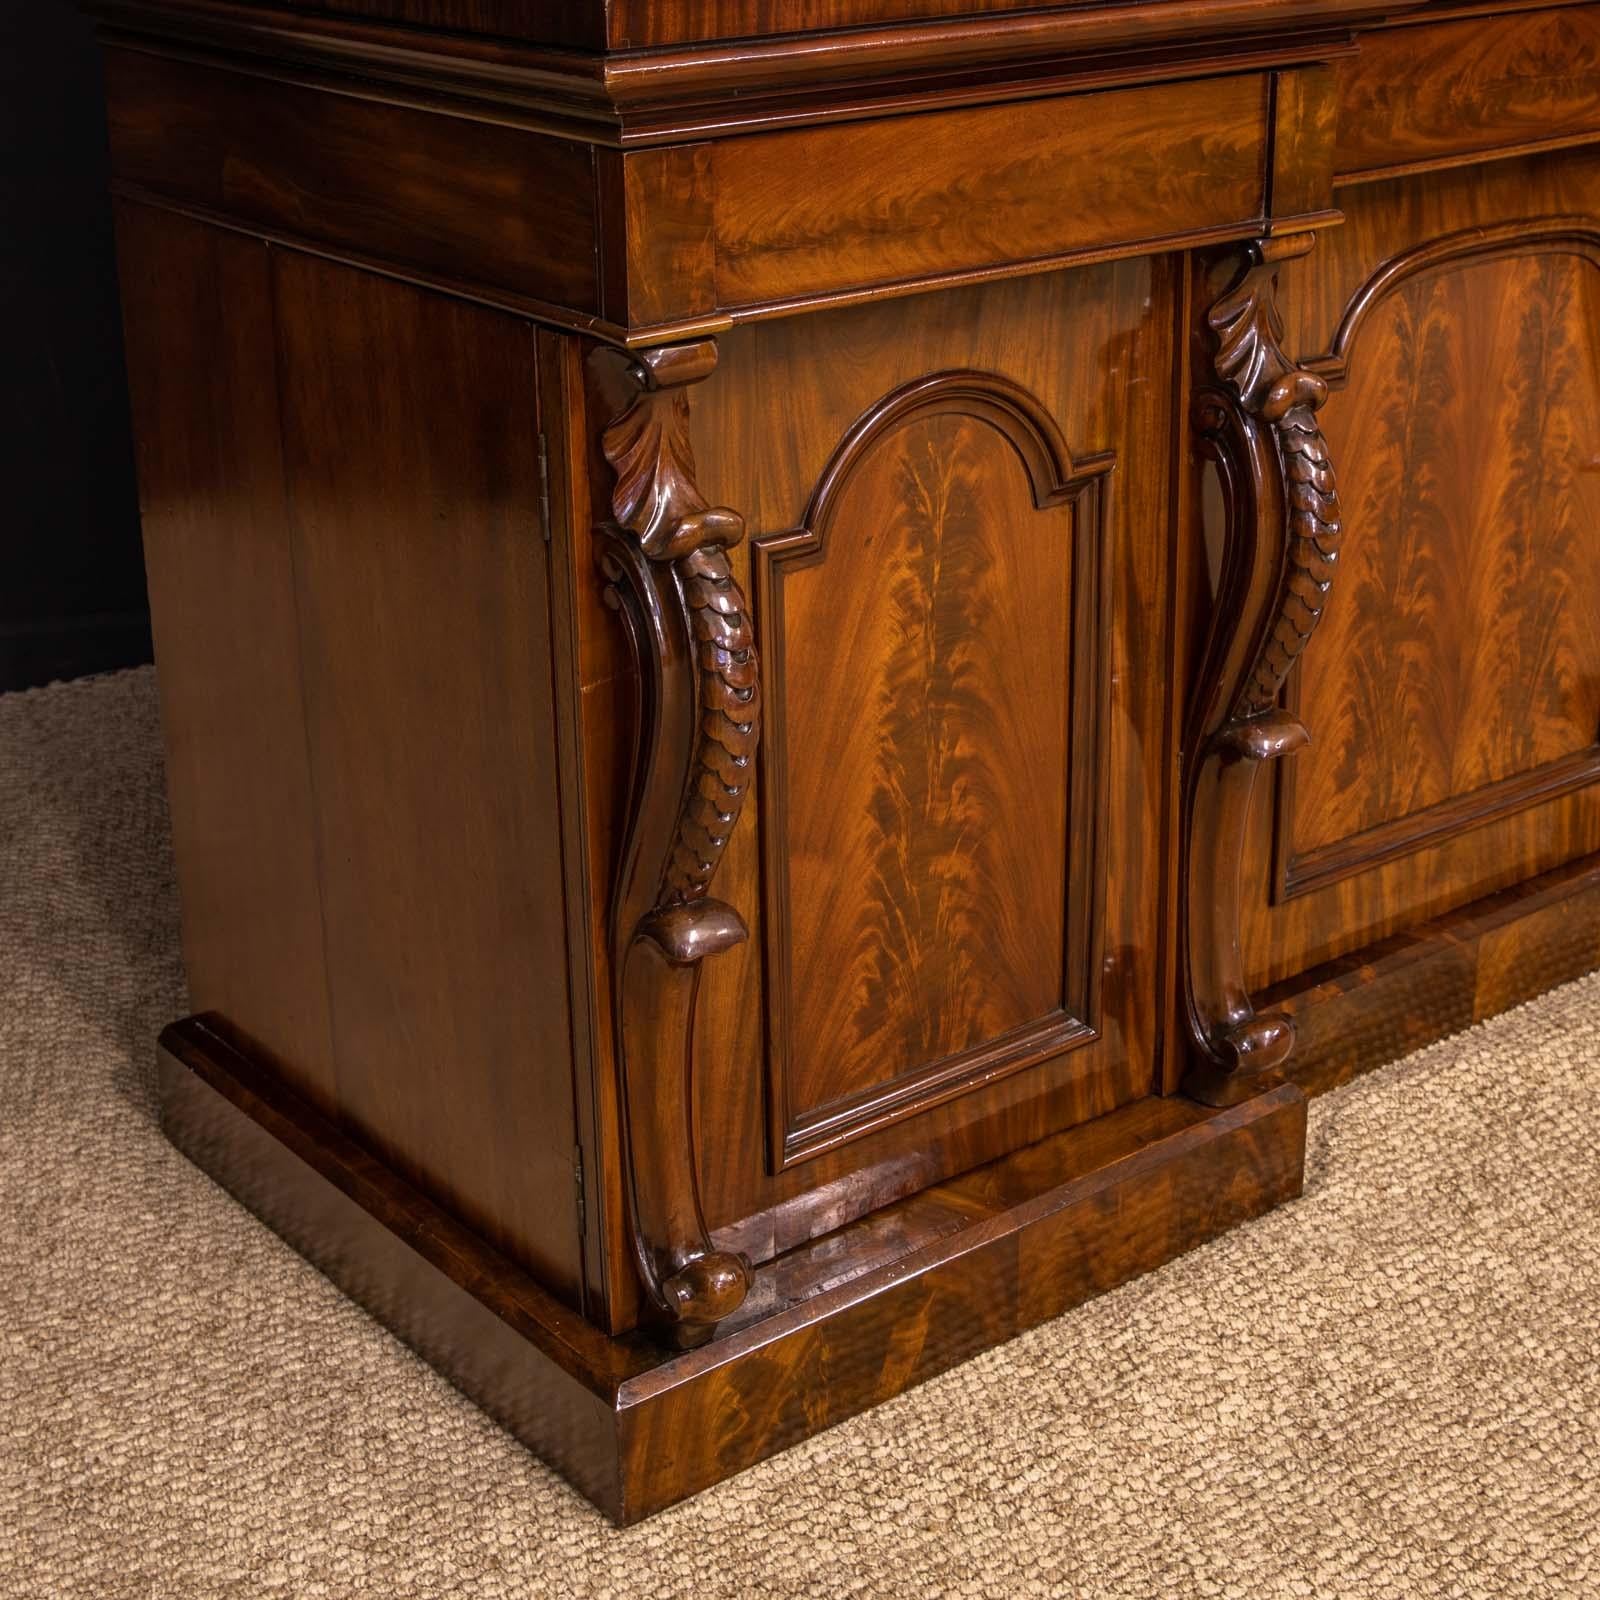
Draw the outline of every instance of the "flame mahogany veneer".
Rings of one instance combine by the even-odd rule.
[[[164,1120],[175,1143],[619,1521],[642,1517],[1295,1195],[1302,1179],[1305,1096],[1600,961],[1600,570],[1590,558],[1600,458],[1600,5],[1370,0],[833,0],[801,8],[742,1],[100,0],[143,511],[194,1015],[162,1037]]]

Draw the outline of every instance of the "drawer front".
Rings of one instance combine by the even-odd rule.
[[[710,144],[631,152],[622,158],[627,225],[626,274],[607,275],[606,315],[635,327],[875,296],[886,291],[971,280],[1248,233],[1265,213],[1271,98],[1268,74],[1246,75],[746,136]],[[1315,117],[1290,117],[1281,137],[1288,165],[1315,164]],[[1275,210],[1323,212],[1329,198],[1300,173]],[[1291,92],[1284,104],[1303,108],[1306,94]]]
[[[1338,171],[1344,178],[1376,177],[1458,163],[1481,155],[1558,146],[1600,137],[1600,6],[1583,6],[1380,31],[1362,38],[1359,54],[1342,65]]]
[[[728,308],[836,293],[863,285],[914,282],[1100,251],[1221,228],[1261,215],[1268,113],[1267,79],[1261,74],[747,138],[717,146],[714,157],[716,284],[719,303]]]

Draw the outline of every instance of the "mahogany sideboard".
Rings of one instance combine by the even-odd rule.
[[[642,1517],[1298,1193],[1306,1095],[1600,963],[1600,567],[1591,554],[1600,488],[1600,4],[1395,0],[659,0],[100,0],[142,505],[193,1011],[162,1036],[165,1124],[177,1145],[619,1521]]]

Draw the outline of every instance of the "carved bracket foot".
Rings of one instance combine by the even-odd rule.
[[[1206,1104],[1231,1105],[1270,1084],[1294,1048],[1294,1027],[1288,1016],[1256,1013],[1245,983],[1239,931],[1243,855],[1255,779],[1264,764],[1291,754],[1310,742],[1307,729],[1278,705],[1284,681],[1318,625],[1335,575],[1341,529],[1336,482],[1316,414],[1328,396],[1325,382],[1286,357],[1274,295],[1278,264],[1311,248],[1309,234],[1253,243],[1242,271],[1207,315],[1214,341],[1213,380],[1195,397],[1194,420],[1202,448],[1219,469],[1227,530],[1212,629],[1189,720],[1186,791],[1185,968],[1191,1059],[1183,1089]]]
[[[693,1143],[693,1026],[702,962],[744,940],[748,932],[737,911],[707,894],[748,789],[760,727],[760,684],[749,611],[725,553],[743,537],[743,520],[733,511],[708,506],[695,485],[685,387],[715,368],[716,346],[708,341],[644,352],[630,371],[633,397],[604,433],[602,447],[615,472],[611,521],[602,530],[602,566],[609,583],[608,598],[625,621],[638,669],[639,701],[629,826],[612,907],[615,1004],[635,1248],[651,1325],[669,1344],[699,1343],[744,1300],[752,1274],[745,1259],[712,1248],[702,1213]]]

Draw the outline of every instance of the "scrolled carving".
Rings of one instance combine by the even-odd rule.
[[[1242,721],[1268,713],[1277,703],[1285,678],[1320,620],[1336,566],[1341,529],[1337,491],[1326,443],[1315,417],[1329,395],[1324,379],[1291,363],[1282,350],[1282,324],[1273,293],[1277,262],[1286,254],[1300,255],[1309,245],[1309,235],[1285,242],[1267,241],[1252,247],[1254,258],[1237,283],[1212,307],[1207,320],[1217,340],[1214,374],[1232,390],[1237,404],[1272,429],[1279,452],[1288,534],[1283,575],[1271,624],[1232,709],[1232,719]],[[1226,430],[1202,423],[1202,434],[1220,440]],[[1206,417],[1214,415],[1214,405],[1207,404]]]
[[[1326,442],[1315,417],[1329,392],[1323,378],[1291,361],[1282,348],[1283,328],[1274,298],[1278,264],[1311,248],[1309,234],[1252,243],[1243,270],[1208,313],[1214,379],[1196,397],[1193,420],[1202,447],[1218,467],[1226,513],[1226,538],[1212,630],[1188,725],[1186,983],[1193,1061],[1183,1086],[1207,1104],[1231,1104],[1257,1091],[1293,1050],[1294,1028],[1288,1016],[1256,1013],[1244,981],[1239,929],[1242,860],[1250,802],[1259,768],[1309,743],[1306,727],[1279,706],[1281,688],[1323,615],[1336,570],[1341,532],[1337,486]]]
[[[748,937],[742,917],[708,892],[748,791],[760,729],[760,680],[749,610],[726,553],[744,537],[743,520],[735,511],[709,506],[696,486],[685,385],[702,380],[716,365],[713,343],[645,351],[630,370],[631,399],[602,435],[602,451],[615,472],[610,522],[601,529],[608,598],[624,618],[639,672],[639,702],[630,824],[611,912],[617,1013],[637,1257],[653,1323],[675,1345],[698,1343],[743,1300],[751,1278],[748,1262],[711,1244],[700,1208],[692,1136],[692,1028],[701,962]]]

